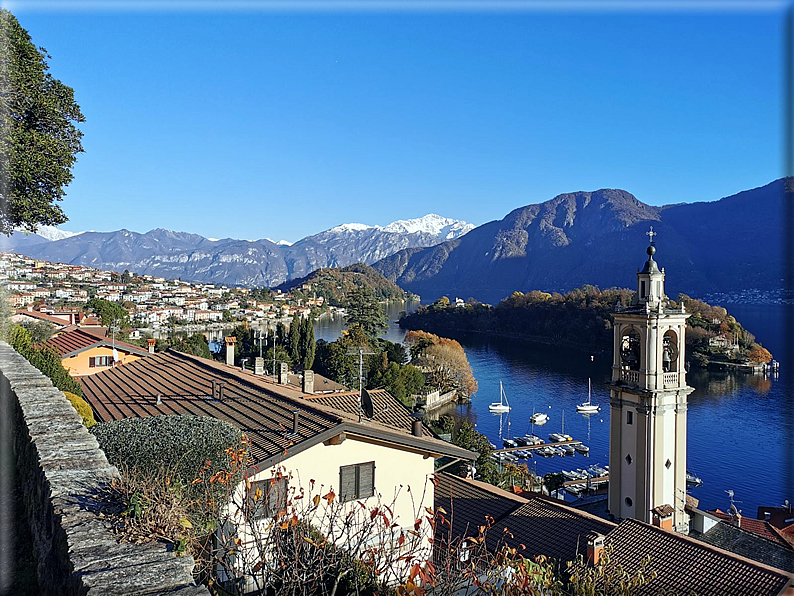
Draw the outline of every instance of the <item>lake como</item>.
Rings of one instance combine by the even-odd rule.
[[[792,408],[790,359],[786,357],[785,305],[732,304],[727,309],[783,364],[777,377],[691,369],[686,380],[695,390],[689,397],[687,440],[687,467],[703,480],[703,486],[691,488],[690,494],[700,500],[700,508],[726,510],[730,504],[725,490],[733,489],[740,510],[754,519],[758,505],[781,505],[786,498],[794,502],[794,414]],[[596,356],[592,362],[589,354],[477,334],[450,334],[463,345],[480,388],[470,402],[450,409],[456,414],[469,417],[493,443],[501,446],[500,437],[519,436],[533,430],[528,420],[534,412],[546,412],[550,418],[544,426],[535,428],[535,433],[545,439],[549,433],[560,432],[564,421],[565,432],[589,445],[591,454],[548,458],[538,457],[528,460],[529,468],[541,474],[608,464],[609,391],[606,385],[611,373],[611,356]],[[328,341],[336,340],[344,326],[343,319],[326,317],[316,323],[316,338]],[[391,341],[402,341],[406,332],[395,323],[401,310],[414,310],[416,305],[391,305],[386,309],[391,327],[382,335]],[[589,377],[592,385],[592,401],[602,407],[598,414],[587,416],[577,414],[575,406],[587,399]],[[512,409],[509,414],[497,415],[489,413],[488,404],[499,400],[500,380]]]

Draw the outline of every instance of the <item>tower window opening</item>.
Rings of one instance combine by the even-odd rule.
[[[663,335],[662,360],[662,367],[664,372],[678,372],[678,348],[677,350],[678,339],[674,331],[670,330]]]
[[[621,366],[625,369],[637,371],[640,367],[640,360],[641,352],[640,347],[641,343],[639,334],[635,329],[631,329],[622,336],[620,350]]]
[[[626,458],[625,459],[628,465],[631,465],[632,461],[630,454],[627,454]]]
[[[672,463],[670,459],[667,459],[666,464],[665,462],[665,466],[668,470],[671,467]]]
[[[627,410],[627,423],[628,425],[632,425],[633,423],[633,412],[629,410],[628,412]]]
[[[633,505],[633,502],[631,498],[630,497],[626,497],[625,500],[626,505],[630,507]]]
[[[643,279],[640,283],[640,297],[644,299],[646,296],[646,283]]]

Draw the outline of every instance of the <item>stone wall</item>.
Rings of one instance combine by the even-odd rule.
[[[6,463],[16,466],[16,482],[20,482],[27,519],[13,520],[17,524],[28,523],[31,531],[33,553],[37,561],[39,590],[40,594],[65,596],[80,595],[164,594],[184,596],[210,595],[205,587],[195,585],[192,575],[194,560],[190,557],[178,557],[160,544],[135,545],[118,543],[105,521],[99,516],[100,503],[97,497],[103,486],[118,475],[118,470],[109,464],[95,439],[82,424],[80,417],[65,397],[49,380],[4,342],[0,343],[0,454]]]

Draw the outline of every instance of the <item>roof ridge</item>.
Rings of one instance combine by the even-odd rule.
[[[243,383],[258,390],[268,389],[255,380],[249,378],[234,367],[198,356],[178,351],[172,348],[159,353],[164,355],[171,353],[177,356],[192,362],[199,366],[217,371],[228,375]],[[332,416],[337,414],[338,410],[326,406],[314,404],[308,405],[306,400],[302,398],[285,395],[272,391],[268,392],[276,398],[282,399],[302,408],[307,408],[318,412],[327,416]],[[344,418],[340,416],[336,416],[338,423],[347,422]],[[295,391],[290,388],[289,391]]]
[[[742,562],[759,568],[763,570],[778,573],[790,578],[794,580],[794,574],[789,572],[746,557],[686,535],[664,529],[642,521],[632,518],[625,518],[617,525],[617,529],[625,524],[630,525],[635,524],[640,527],[649,528],[658,533],[703,549],[709,550],[718,554],[728,556]],[[759,536],[751,532],[746,532],[755,536]],[[775,544],[772,540],[771,543]]]
[[[541,500],[558,508],[578,515],[610,525],[616,528],[619,524],[613,521],[608,520],[587,511],[581,510],[547,495],[539,494],[534,494],[527,500]]]

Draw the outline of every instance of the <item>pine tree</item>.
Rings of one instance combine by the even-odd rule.
[[[302,365],[304,370],[311,369],[314,363],[316,347],[313,321],[310,317],[304,320],[304,327],[301,336],[301,347]]]
[[[78,153],[82,152],[81,133],[75,125],[85,120],[75,100],[73,90],[56,79],[49,72],[46,49],[36,47],[29,34],[9,11],[0,9],[0,133],[0,233],[10,234],[16,227],[35,232],[39,225],[55,225],[65,222],[67,218],[57,203],[65,194],[65,189],[73,177],[71,171]]]
[[[300,349],[302,328],[300,316],[296,313],[293,317],[290,326],[288,351],[291,361],[295,364],[301,363],[301,353]]]

